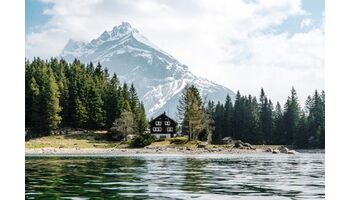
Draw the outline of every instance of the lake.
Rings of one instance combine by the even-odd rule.
[[[262,153],[244,154],[226,155],[218,154],[196,155],[168,155],[164,154],[154,155],[106,156],[49,156],[45,157],[39,156],[26,156],[25,179],[25,193],[26,199],[70,199],[74,200],[97,199],[214,199],[218,200],[231,199],[255,199],[259,200],[290,199],[324,199],[325,193],[325,180],[324,153],[303,153],[295,155]]]

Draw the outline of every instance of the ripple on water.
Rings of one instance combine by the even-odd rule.
[[[92,199],[96,198],[105,199],[189,199],[257,199],[261,200],[286,199],[323,199],[325,186],[324,177],[324,154],[314,154],[303,153],[296,155],[282,155],[260,154],[220,155],[216,156],[210,155],[189,156],[163,155],[124,157],[51,157],[42,158],[26,157],[26,199]]]

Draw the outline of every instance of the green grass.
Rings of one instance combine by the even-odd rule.
[[[91,132],[84,133],[64,135],[52,135],[30,140],[25,142],[25,147],[28,148],[91,148],[129,148],[132,141],[126,141],[120,142],[103,140],[103,138],[106,138],[106,133],[97,131],[89,131]],[[187,141],[187,137],[178,137],[174,138],[170,138],[159,141],[154,142],[148,147],[181,147],[186,148],[195,149],[200,142],[201,141]],[[209,149],[217,147],[224,148],[232,148],[234,145],[215,145],[209,144],[205,147]],[[270,147],[274,149],[281,145],[252,145],[257,148],[266,149]]]
[[[92,132],[87,132],[89,133],[85,133],[66,135],[52,135],[30,140],[25,142],[25,147],[28,148],[46,148],[50,147],[55,148],[111,148],[118,147],[119,143],[113,141],[99,140],[94,139],[100,137],[104,133]]]

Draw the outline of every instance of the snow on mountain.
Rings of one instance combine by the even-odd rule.
[[[153,117],[165,111],[171,116],[175,117],[178,100],[186,84],[194,84],[199,90],[203,98],[210,100],[219,101],[223,102],[228,93],[233,99],[235,95],[230,89],[203,78],[196,76],[190,72],[187,66],[182,64],[170,55],[152,43],[128,23],[124,22],[120,25],[115,27],[110,31],[103,32],[98,38],[88,42],[82,42],[69,40],[60,55],[60,57],[72,62],[75,57],[85,63],[93,62],[94,63],[100,62],[103,66],[107,67],[110,72],[117,74],[122,82],[134,83],[140,98],[144,103],[148,117]]]

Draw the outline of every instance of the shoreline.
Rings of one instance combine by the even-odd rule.
[[[159,155],[163,154],[174,155],[206,155],[210,154],[214,155],[223,154],[231,155],[248,154],[272,154],[272,152],[268,152],[265,148],[247,149],[231,148],[215,148],[211,149],[205,148],[199,148],[159,147],[137,148],[60,148],[47,147],[43,148],[25,148],[25,156],[90,156],[116,156],[147,155]],[[324,150],[304,150],[300,149],[289,155],[297,154],[302,153],[324,153]],[[287,155],[287,153],[278,153],[283,154]]]
[[[253,150],[233,148],[219,148],[215,149],[197,148],[188,149],[184,148],[161,147],[153,148],[55,148],[49,147],[47,148],[25,148],[25,156],[36,155],[123,155],[146,154],[178,154],[189,155],[212,154],[247,154],[252,153],[250,154],[261,153],[270,153],[261,148]]]

